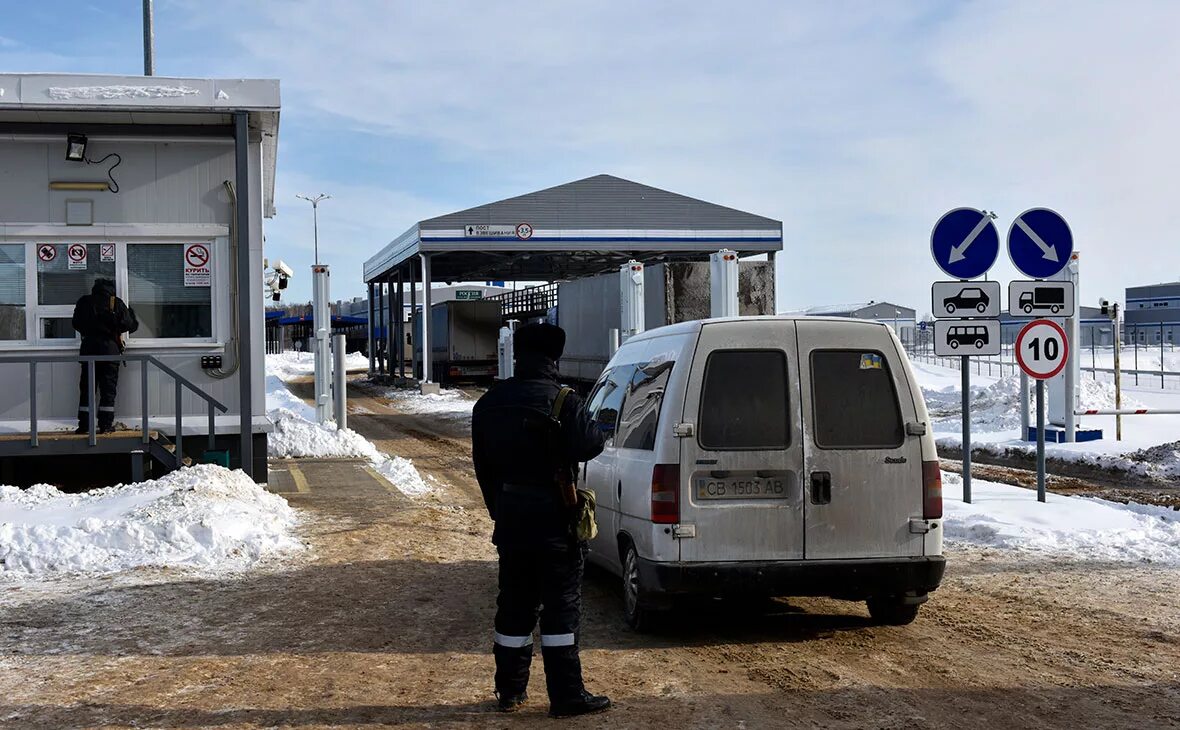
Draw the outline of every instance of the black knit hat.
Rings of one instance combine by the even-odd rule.
[[[563,329],[557,326],[545,323],[527,324],[514,332],[514,356],[518,358],[527,353],[541,354],[555,361],[559,360],[563,353],[566,340],[566,335]]]

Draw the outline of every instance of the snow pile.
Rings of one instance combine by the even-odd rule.
[[[383,476],[402,492],[411,496],[419,496],[432,491],[409,459],[397,456],[389,456],[379,451],[373,443],[351,429],[337,429],[333,423],[320,424],[316,422],[315,409],[293,394],[284,383],[283,376],[298,376],[303,358],[288,357],[307,353],[285,353],[281,355],[267,355],[266,398],[267,415],[275,427],[268,437],[268,456],[276,458],[361,458],[366,460]]]
[[[1142,473],[1158,480],[1180,480],[1180,440],[1143,449],[1124,456],[1135,471],[1142,469]]]
[[[1036,491],[972,479],[972,504],[962,503],[962,477],[957,474],[943,472],[944,502],[944,534],[948,542],[960,542],[992,547],[1060,555],[1089,560],[1180,563],[1180,513],[1165,507],[1135,504],[1122,504],[1099,499],[1048,494],[1046,503],[1038,503]]]
[[[282,353],[266,355],[266,370],[268,374],[273,374],[284,380],[291,380],[297,377],[314,375],[314,354],[310,352],[287,351]],[[359,370],[368,370],[368,358],[362,353],[358,352],[346,353],[345,362],[346,370],[352,371]]]
[[[384,397],[392,402],[399,410],[409,413],[434,415],[452,419],[469,419],[476,401],[466,396],[461,390],[444,390],[437,394],[423,394],[415,390],[393,389],[386,392]]]
[[[183,97],[201,94],[200,89],[184,86],[154,84],[142,86],[118,85],[67,87],[49,87],[46,94],[51,98],[57,100],[81,99],[85,100],[98,99],[110,100],[115,99],[150,99]]]
[[[1009,376],[984,386],[971,388],[970,408],[972,428],[975,433],[991,433],[1020,430],[1021,424],[1020,393],[1020,376]],[[939,388],[923,388],[923,394],[936,431],[958,432],[961,428],[961,391],[958,386],[946,386]],[[1082,379],[1080,383],[1080,397],[1083,409],[1115,408],[1115,390],[1112,383]],[[1139,408],[1143,405],[1124,393],[1121,401],[1124,408]],[[1030,413],[1035,419],[1035,383],[1030,383],[1029,400]]]
[[[266,491],[240,471],[231,471],[215,465],[200,465],[170,473],[162,479],[101,489],[81,494],[66,494],[49,485],[37,485],[26,490],[0,485],[0,578],[20,578],[69,573],[105,573],[143,567],[187,567],[218,571],[243,569],[268,556],[303,548],[293,533],[297,520],[296,513],[281,496]]]

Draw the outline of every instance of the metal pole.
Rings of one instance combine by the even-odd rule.
[[[432,322],[431,299],[431,282],[430,255],[422,252],[421,260],[423,291],[422,340],[423,383],[428,384],[432,382],[433,356],[430,344],[430,331]]]
[[[367,340],[368,344],[368,359],[369,363],[368,368],[369,377],[372,378],[376,370],[375,365],[375,337],[374,318],[375,314],[374,309],[374,285],[370,282],[367,286],[368,300]]]
[[[29,365],[30,389],[30,445],[33,449],[38,447],[37,399],[37,370],[35,361],[30,361]]]
[[[963,488],[963,499],[965,503],[971,503],[971,431],[970,424],[971,420],[969,407],[970,401],[970,379],[969,360],[968,356],[961,356],[962,419],[962,466]]]
[[[1138,348],[1138,340],[1139,334],[1138,329],[1138,325],[1135,325],[1133,332],[1134,371],[1135,377],[1135,383],[1137,387],[1139,384]]]
[[[1165,379],[1164,352],[1164,326],[1162,322],[1160,324],[1160,365],[1161,385],[1161,389],[1166,388]]]
[[[1121,393],[1120,340],[1120,325],[1118,311],[1118,305],[1116,302],[1113,306],[1112,328],[1114,351],[1114,361],[1115,403],[1116,409],[1121,409]],[[1116,415],[1116,440],[1121,442],[1122,430],[1121,415]]]
[[[88,441],[90,446],[96,446],[96,432],[97,428],[96,419],[97,405],[95,396],[96,392],[96,387],[95,374],[96,368],[94,360],[88,360],[85,364],[88,370],[87,396],[88,406]]]
[[[386,284],[387,288],[386,309],[383,319],[385,324],[384,334],[385,342],[384,353],[387,366],[385,371],[391,379],[394,373],[394,358],[395,354],[394,337],[395,288],[391,277]]]
[[[183,444],[182,421],[182,388],[180,380],[176,379],[174,383],[175,433],[175,464],[177,468],[183,467]]]
[[[314,263],[319,264],[318,251],[318,200],[313,201],[313,239]]]
[[[255,294],[255,281],[251,266],[251,214],[250,207],[251,191],[249,165],[249,142],[248,113],[244,111],[234,112],[235,128],[235,181],[237,219],[234,224],[237,243],[237,272],[239,339],[239,393],[240,467],[249,476],[255,479],[252,424],[253,420],[253,379],[255,374],[252,339],[252,317],[258,301]]]
[[[1022,370],[1020,374],[1021,423],[1022,433],[1021,440],[1029,440],[1030,421],[1029,390],[1029,376]]]
[[[346,386],[347,382],[345,362],[346,338],[345,334],[335,334],[332,339],[334,351],[333,388],[333,400],[337,430],[347,430],[347,405]]]
[[[405,358],[405,344],[404,291],[404,276],[402,271],[399,267],[397,274],[396,315],[397,333],[397,341],[396,346],[398,370],[398,378],[405,378],[404,362]]]
[[[421,345],[419,331],[420,317],[417,304],[416,277],[416,271],[411,259],[409,269],[410,277],[409,286],[411,309],[410,329],[413,340],[411,344],[411,378],[418,378],[419,349]]]
[[[154,30],[153,7],[153,0],[143,0],[143,17],[144,71],[145,76],[154,76]]]
[[[1036,388],[1037,428],[1037,449],[1036,453],[1037,469],[1037,484],[1038,502],[1046,502],[1045,485],[1045,424],[1044,381],[1038,378]]]

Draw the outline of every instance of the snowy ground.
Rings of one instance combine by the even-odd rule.
[[[944,504],[944,535],[949,543],[963,543],[1085,560],[1154,562],[1180,565],[1180,512],[1152,505],[1123,504],[1095,498],[1048,494],[1046,503],[1037,502],[1036,491],[972,479],[972,505],[962,502],[962,477],[957,474],[943,472]]]
[[[1066,444],[1046,443],[1046,454],[1051,458],[1081,462],[1160,480],[1180,479],[1180,415],[1140,415],[1123,417],[1123,441],[1115,441],[1115,416],[1087,416],[1080,419],[1082,426],[1102,428],[1105,437],[1100,441]],[[971,374],[972,443],[974,449],[1033,451],[1035,445],[1020,439],[1019,377],[992,378]],[[961,446],[961,403],[960,372],[956,370],[914,361],[913,366],[929,410],[938,443],[956,447]],[[1145,387],[1124,387],[1122,397],[1123,408],[1180,408],[1180,393]],[[1114,384],[1082,379],[1082,405],[1087,408],[1114,408]]]
[[[469,422],[476,401],[460,390],[445,390],[438,394],[424,394],[412,389],[390,389],[383,396],[394,403],[400,411],[417,414],[428,414],[434,417],[457,423]]]
[[[243,473],[212,465],[198,465],[143,483],[113,486],[81,494],[66,494],[47,484],[24,489],[0,485],[0,580],[72,574],[108,573],[143,567],[188,568],[220,572],[243,569],[269,556],[301,549],[302,543],[294,537],[297,515],[282,497],[268,492]]]
[[[267,373],[276,375],[285,381],[295,377],[312,375],[314,371],[314,353],[306,352],[287,351],[282,353],[265,355]],[[368,359],[362,352],[346,353],[345,363],[346,369],[351,371],[368,369]]]
[[[433,490],[409,460],[401,457],[382,453],[368,440],[350,429],[339,430],[332,424],[321,425],[316,422],[314,409],[287,389],[286,380],[307,375],[311,372],[311,356],[307,353],[284,353],[280,355],[268,355],[266,359],[266,404],[268,416],[275,426],[268,439],[268,455],[277,458],[362,458],[368,460],[376,470],[402,492],[411,496],[423,495]]]

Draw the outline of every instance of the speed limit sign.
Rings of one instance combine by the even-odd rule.
[[[1024,326],[1016,338],[1016,358],[1021,368],[1029,377],[1039,380],[1049,379],[1059,374],[1065,366],[1069,356],[1069,345],[1064,329],[1055,322],[1045,319],[1037,319]]]

